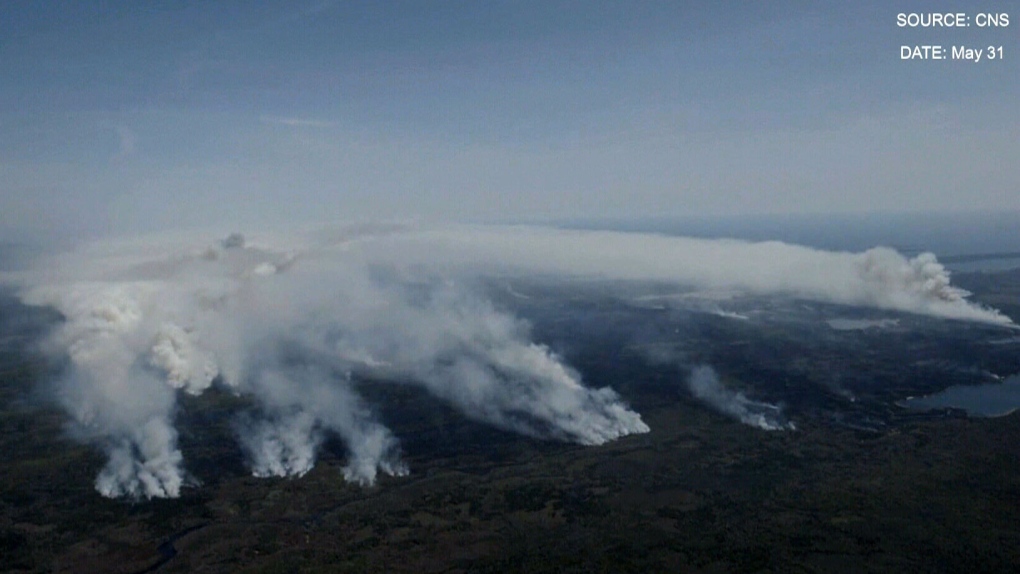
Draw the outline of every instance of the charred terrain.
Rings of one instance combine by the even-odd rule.
[[[627,436],[598,447],[530,439],[473,421],[418,387],[365,378],[354,381],[358,390],[399,440],[410,475],[381,478],[369,488],[343,481],[344,445],[327,441],[316,467],[301,478],[253,478],[236,440],[236,416],[253,408],[251,400],[217,385],[202,396],[183,398],[175,415],[191,484],[178,499],[112,500],[100,496],[92,485],[105,460],[101,452],[69,438],[64,414],[41,391],[60,366],[39,357],[36,343],[61,317],[47,308],[24,307],[9,292],[2,295],[0,347],[0,570],[15,572],[650,572],[981,572],[1008,571],[1020,563],[1020,414],[975,419],[958,410],[919,412],[896,406],[905,397],[932,393],[953,385],[986,383],[1020,372],[1020,337],[1009,328],[775,297],[752,298],[731,294],[679,292],[662,285],[589,283],[567,287],[539,281],[493,280],[486,287],[496,304],[530,321],[533,339],[551,347],[594,388],[610,386],[641,416],[652,432]],[[694,398],[686,382],[698,365],[711,365],[725,389],[780,412],[797,430],[770,432],[742,422]],[[955,275],[954,282],[974,292],[976,300],[1020,318],[1020,271]]]

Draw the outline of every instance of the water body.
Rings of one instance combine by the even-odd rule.
[[[1020,375],[1012,375],[1000,383],[970,386],[953,386],[935,394],[918,397],[912,397],[898,403],[898,405],[918,410],[926,410],[944,408],[963,408],[969,416],[982,417],[993,417],[1006,415],[1020,408]]]

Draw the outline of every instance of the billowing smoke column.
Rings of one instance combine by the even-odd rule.
[[[175,371],[168,371],[164,380],[150,364],[138,358],[147,356],[155,366],[163,358],[165,339],[162,326],[147,319],[146,312],[154,303],[152,285],[135,283],[105,285],[85,283],[64,289],[42,288],[27,293],[27,302],[51,304],[58,302],[60,310],[70,319],[56,335],[52,343],[68,354],[71,370],[58,399],[79,424],[77,430],[83,437],[100,442],[110,458],[96,481],[96,488],[106,496],[177,496],[186,479],[182,466],[182,456],[176,445],[177,433],[170,421],[175,402],[174,388],[186,386],[190,392],[211,382],[212,376],[203,381],[193,380]]]
[[[731,390],[722,385],[714,369],[709,366],[704,365],[694,368],[687,382],[689,390],[695,398],[721,413],[736,419],[745,424],[765,430],[795,430],[795,425],[785,419],[779,406],[749,399],[742,393]]]
[[[262,401],[268,416],[256,422],[249,418],[238,424],[239,435],[256,476],[302,476],[314,466],[317,450],[325,431],[335,433],[344,441],[349,453],[349,460],[343,472],[349,481],[372,485],[379,470],[391,475],[407,474],[407,468],[400,462],[397,442],[388,429],[373,419],[370,412],[349,386],[349,378],[325,372],[315,365],[307,365],[284,372],[269,370],[256,374],[250,390]]]
[[[699,287],[723,287],[757,293],[785,293],[816,300],[876,307],[1012,326],[1005,315],[967,302],[965,293],[950,286],[946,271],[929,254],[908,260],[892,250],[877,249],[860,254],[824,252],[785,244],[698,240],[646,235],[507,227],[427,229],[363,225],[266,239],[252,245],[237,233],[226,238],[152,237],[91,245],[38,264],[33,270],[4,278],[18,284],[25,303],[56,307],[66,318],[48,343],[53,355],[67,359],[67,373],[60,384],[59,401],[73,418],[78,436],[105,449],[109,460],[95,482],[104,496],[175,497],[188,482],[173,422],[177,393],[201,394],[215,382],[255,399],[259,408],[235,423],[241,443],[257,476],[301,476],[313,467],[318,449],[327,434],[339,438],[347,447],[346,479],[370,485],[379,474],[406,474],[397,440],[352,386],[352,377],[420,386],[474,419],[526,435],[594,445],[650,429],[611,389],[585,388],[580,376],[547,347],[531,340],[528,325],[497,309],[478,291],[464,286],[489,273],[668,281]],[[694,395],[738,418],[783,426],[768,416],[770,406],[725,392],[710,371],[696,371]]]

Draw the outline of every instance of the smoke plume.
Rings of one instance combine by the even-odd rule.
[[[495,307],[476,285],[481,277],[535,275],[564,279],[592,278],[664,281],[697,287],[742,290],[752,294],[784,293],[804,298],[1012,326],[1009,317],[967,301],[966,293],[950,285],[948,274],[930,253],[910,259],[882,247],[862,253],[834,253],[774,242],[762,243],[516,227],[458,227],[442,229],[364,225],[248,239],[238,234],[161,236],[95,243],[38,263],[32,269],[5,276],[27,304],[53,306],[66,318],[47,343],[50,352],[67,363],[57,398],[73,419],[76,436],[104,448],[109,458],[95,485],[104,496],[175,497],[189,481],[173,422],[177,393],[201,394],[215,383],[254,398],[257,408],[234,424],[242,447],[256,476],[301,476],[314,466],[319,446],[331,435],[347,448],[346,479],[371,485],[380,473],[400,476],[409,470],[400,458],[399,441],[357,392],[352,379],[419,386],[475,420],[529,436],[594,445],[650,429],[612,389],[585,387],[580,375],[547,346],[532,340],[528,324]],[[691,380],[693,394],[720,410],[762,428],[786,428],[770,406],[724,390],[711,370],[698,369]]]
[[[721,384],[714,369],[709,366],[703,365],[695,368],[688,379],[688,387],[693,396],[712,408],[745,424],[765,430],[795,430],[795,425],[785,419],[779,406],[749,399],[743,393],[730,390]]]
[[[969,293],[950,284],[949,273],[930,252],[909,259],[889,248],[878,247],[859,253],[826,251],[773,241],[756,243],[722,239],[700,239],[631,233],[495,226],[424,231],[416,234],[393,234],[363,248],[374,257],[413,265],[414,261],[429,260],[435,265],[461,266],[466,265],[503,272],[525,272],[564,276],[672,282],[702,288],[742,290],[749,294],[786,294],[819,301],[907,312],[945,318],[1013,326],[1011,319],[997,311],[967,301]]]

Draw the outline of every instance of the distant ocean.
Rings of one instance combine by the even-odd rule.
[[[1020,269],[1020,210],[992,212],[907,214],[888,213],[816,215],[764,215],[697,218],[693,217],[615,218],[558,220],[551,223],[561,228],[647,232],[671,235],[710,238],[733,238],[754,241],[776,240],[830,250],[860,251],[880,245],[894,248],[908,256],[927,251],[933,252],[948,269],[960,271]]]

